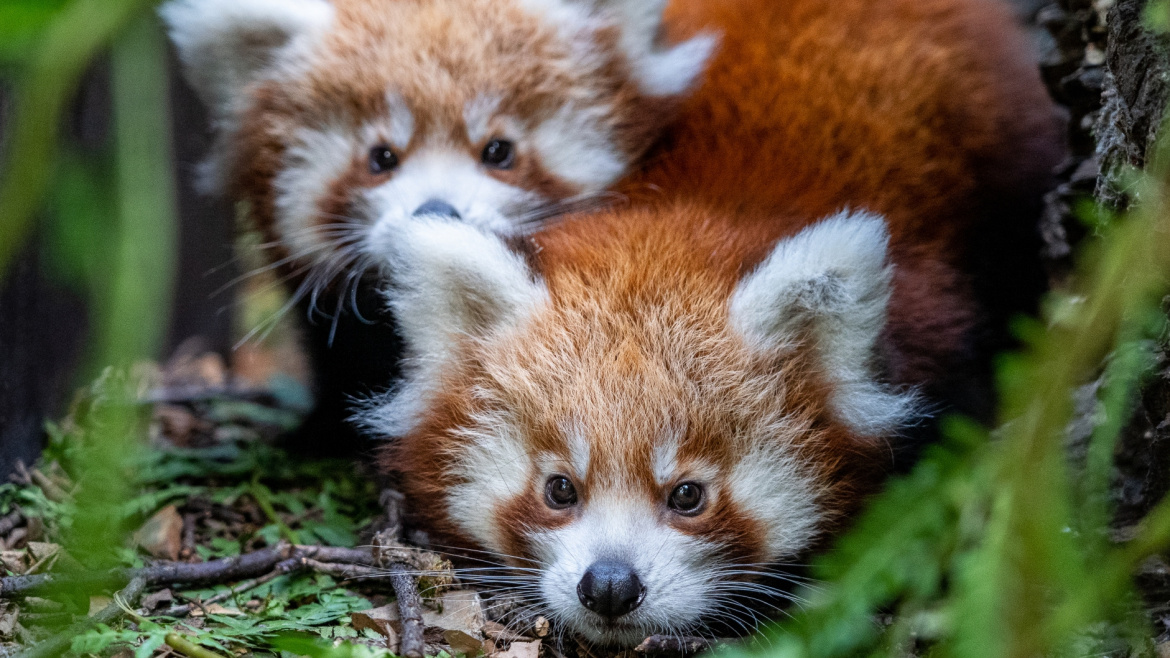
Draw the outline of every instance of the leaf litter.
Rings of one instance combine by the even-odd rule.
[[[0,646],[6,654],[36,657],[55,642],[74,656],[229,658],[246,655],[307,655],[334,658],[380,658],[384,656],[493,656],[497,658],[591,658],[610,655],[551,632],[549,621],[510,597],[478,592],[459,583],[444,558],[398,543],[401,495],[379,488],[379,477],[365,465],[341,460],[304,460],[280,450],[278,436],[297,427],[310,402],[305,389],[291,379],[274,379],[260,387],[241,384],[217,356],[180,357],[163,367],[139,365],[130,378],[136,405],[149,415],[141,445],[126,474],[134,495],[119,504],[115,517],[125,531],[125,545],[108,547],[117,567],[103,579],[86,568],[93,556],[71,555],[67,547],[87,490],[83,448],[93,435],[88,422],[110,398],[111,373],[79,393],[67,418],[47,425],[48,447],[38,463],[24,467],[0,491]],[[407,627],[421,619],[419,638]],[[394,581],[394,568],[409,578]]]

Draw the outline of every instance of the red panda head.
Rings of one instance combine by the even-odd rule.
[[[205,173],[209,186],[230,188],[296,266],[327,263],[343,271],[341,251],[355,259],[370,251],[369,228],[383,223],[399,223],[416,214],[455,216],[477,227],[505,234],[546,211],[549,203],[600,192],[622,175],[657,135],[677,97],[693,85],[715,42],[704,35],[679,44],[660,44],[661,0],[173,0],[161,10],[191,81],[213,111],[220,139]]]
[[[533,596],[551,618],[597,643],[629,645],[652,633],[693,631],[701,619],[736,615],[730,595],[752,591],[750,575],[801,557],[850,512],[889,458],[885,443],[917,413],[914,393],[890,389],[875,378],[891,280],[885,222],[875,215],[841,213],[782,240],[765,256],[757,235],[734,236],[695,208],[626,212],[569,222],[534,238],[533,267],[499,240],[465,224],[420,220],[386,237],[395,285],[389,295],[411,355],[407,380],[397,391],[370,404],[360,420],[372,433],[391,438],[382,464],[399,474],[416,518],[438,543],[488,551],[515,569],[521,592]]]

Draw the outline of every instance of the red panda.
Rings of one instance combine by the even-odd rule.
[[[171,0],[160,9],[190,80],[213,114],[218,140],[201,174],[205,189],[225,192],[243,205],[254,226],[265,234],[270,260],[310,318],[326,317],[312,326],[310,338],[326,425],[333,447],[345,399],[389,385],[395,370],[397,336],[372,291],[379,260],[370,239],[372,229],[435,213],[503,234],[522,232],[571,201],[592,198],[626,174],[660,133],[684,93],[693,86],[716,40],[705,32],[667,43],[659,39],[663,0]]]
[[[405,379],[392,393],[370,401],[360,420],[370,433],[388,438],[380,463],[398,476],[415,523],[439,546],[458,547],[504,566],[504,577],[562,628],[600,644],[630,646],[649,634],[700,632],[709,619],[748,622],[733,596],[765,592],[752,577],[805,557],[839,530],[889,471],[890,455],[910,428],[923,422],[954,373],[967,367],[979,341],[979,271],[996,269],[1008,288],[1029,286],[1018,263],[980,250],[1023,234],[1060,149],[1052,107],[1005,8],[981,0],[675,0],[666,16],[670,38],[716,33],[720,43],[701,84],[641,169],[617,186],[631,198],[629,205],[554,221],[525,240],[505,240],[470,224],[430,217],[376,228],[373,238],[390,271],[388,299],[398,319],[408,358]]]

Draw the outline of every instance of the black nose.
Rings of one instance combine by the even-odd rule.
[[[580,600],[585,607],[594,612],[608,618],[616,618],[631,612],[639,606],[645,596],[645,589],[630,565],[621,562],[609,560],[601,560],[590,566],[578,584],[577,591]]]
[[[460,219],[460,215],[454,207],[444,201],[437,199],[432,199],[425,202],[414,211],[413,216],[432,215],[453,219]]]

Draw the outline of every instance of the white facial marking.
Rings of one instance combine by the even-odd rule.
[[[282,167],[274,180],[276,215],[279,231],[288,244],[291,254],[309,258],[319,252],[323,242],[313,231],[321,212],[318,204],[334,181],[350,167],[355,153],[355,143],[351,131],[337,126],[328,126],[319,129],[303,128],[296,130],[283,156]]]
[[[590,462],[590,446],[582,427],[576,423],[572,423],[562,431],[566,437],[570,450],[570,464],[578,482],[586,480]]]
[[[464,108],[463,116],[469,140],[473,144],[478,144],[487,140],[491,137],[490,130],[490,123],[497,113],[501,100],[498,96],[490,95],[479,95],[467,102]]]
[[[664,434],[661,440],[655,444],[652,455],[652,467],[656,483],[660,486],[665,486],[674,480],[678,469],[677,455],[680,437],[678,432],[672,431]]]
[[[437,199],[451,205],[459,212],[461,221],[477,228],[502,234],[509,234],[515,229],[508,215],[537,199],[535,194],[499,181],[489,175],[467,153],[446,147],[428,147],[414,153],[404,161],[388,182],[365,193],[368,208],[376,223],[400,224],[410,220],[415,210],[427,201]]]
[[[539,587],[552,617],[596,643],[633,645],[648,635],[668,629],[682,629],[699,620],[714,603],[708,590],[713,578],[708,570],[718,564],[718,546],[682,533],[663,523],[650,503],[636,500],[629,490],[615,489],[592,493],[580,518],[564,528],[546,531],[533,537],[536,553],[544,568]],[[577,594],[577,585],[591,565],[601,559],[616,560],[629,564],[646,590],[642,603],[611,626],[581,604]]]
[[[388,114],[379,120],[372,121],[364,125],[360,133],[360,137],[356,139],[361,150],[365,151],[381,145],[387,144],[401,151],[406,150],[412,139],[415,127],[414,117],[409,107],[405,101],[399,94],[392,92],[387,94]]]
[[[767,553],[771,561],[798,555],[809,546],[818,533],[823,518],[817,503],[818,483],[791,455],[780,449],[762,446],[742,456],[727,479],[730,484],[730,496],[753,518],[762,523],[767,532]]]
[[[415,127],[414,117],[404,98],[396,92],[390,92],[387,96],[389,112],[389,135],[392,145],[403,150],[409,146]]]
[[[528,490],[531,471],[531,462],[521,433],[503,413],[477,414],[470,426],[457,431],[471,445],[460,455],[456,470],[462,476],[460,483],[451,487],[446,502],[449,515],[460,527],[484,546],[501,553],[505,553],[500,524],[497,518],[499,506]]]
[[[551,117],[542,122],[534,131],[531,138],[544,166],[559,177],[588,191],[601,189],[611,184],[624,173],[629,165],[628,158],[616,148],[609,133],[602,128],[608,108],[597,106],[582,106],[566,105]]]

